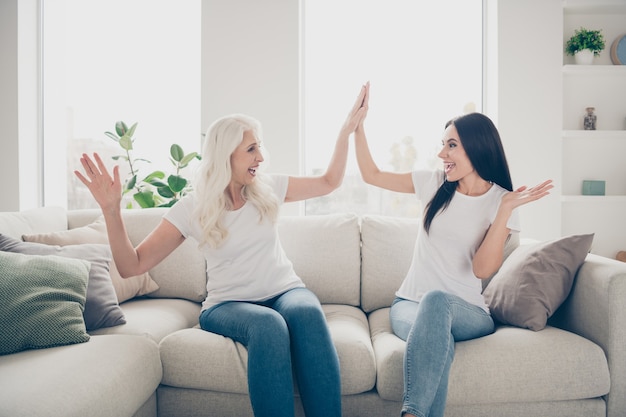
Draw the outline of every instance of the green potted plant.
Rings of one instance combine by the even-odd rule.
[[[124,160],[128,162],[130,170],[129,176],[126,180],[122,190],[124,194],[131,192],[134,200],[141,208],[160,207],[171,207],[183,196],[191,190],[191,183],[181,175],[181,170],[187,167],[193,159],[202,159],[196,151],[186,155],[180,145],[174,143],[170,148],[170,160],[175,168],[175,174],[166,175],[163,171],[157,170],[140,179],[137,163],[142,162],[151,163],[147,160],[142,158],[133,158],[130,153],[133,149],[134,133],[138,123],[133,124],[129,129],[122,120],[115,123],[115,132],[104,132],[107,136],[117,142],[126,154],[114,156],[114,160]],[[128,203],[127,208],[132,208],[132,203]]]
[[[566,42],[565,51],[568,55],[574,56],[577,64],[592,64],[594,57],[599,55],[601,51],[605,49],[605,40],[600,30],[589,30],[582,27],[575,30],[575,31],[571,38]]]

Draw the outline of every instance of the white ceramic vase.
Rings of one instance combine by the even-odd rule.
[[[586,49],[578,51],[574,54],[576,64],[581,65],[589,65],[593,64],[594,58],[594,52],[589,49]]]

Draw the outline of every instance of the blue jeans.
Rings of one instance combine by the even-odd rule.
[[[404,360],[404,390],[402,414],[409,413],[419,417],[444,417],[447,394],[449,372],[454,356],[455,342],[467,340],[485,336],[494,332],[494,323],[490,315],[480,307],[469,303],[461,298],[441,291],[430,291],[425,294],[419,303],[399,298],[395,299],[390,312],[390,319],[393,331],[399,337],[407,342]]]
[[[201,312],[200,323],[202,329],[228,337],[246,346],[248,353],[248,387],[252,408],[256,417],[292,417],[294,413],[294,373],[297,381],[302,403],[307,417],[333,417],[341,415],[341,398],[339,360],[319,301],[313,293],[305,288],[295,288],[264,302],[224,302]]]

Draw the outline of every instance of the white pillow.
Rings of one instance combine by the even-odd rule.
[[[62,246],[89,243],[93,243],[108,244],[108,240],[104,218],[101,216],[92,223],[82,227],[62,231],[37,234],[28,234],[22,235],[22,240],[29,242],[34,242]],[[148,272],[140,275],[127,278],[122,278],[115,265],[112,259],[110,267],[110,274],[117,297],[119,303],[133,298],[151,293],[159,289],[158,285],[151,277]]]

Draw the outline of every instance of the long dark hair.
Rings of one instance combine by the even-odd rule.
[[[496,184],[509,191],[513,190],[512,182],[506,157],[499,133],[492,121],[486,116],[480,113],[470,113],[451,120],[446,123],[445,128],[454,124],[464,149],[472,165],[477,173],[482,179]],[[458,181],[452,182],[445,180],[425,208],[424,229],[428,232],[433,219],[440,211],[446,210],[453,197],[457,187]]]

